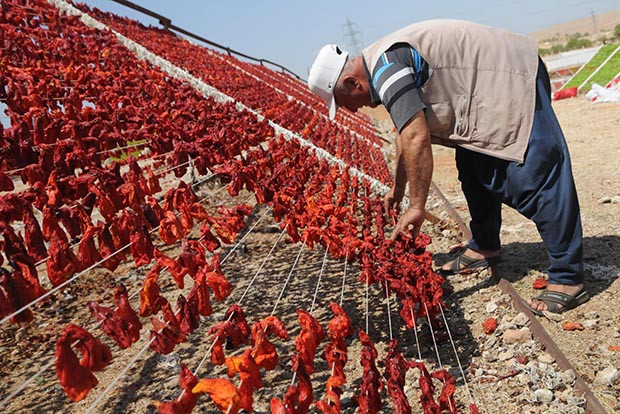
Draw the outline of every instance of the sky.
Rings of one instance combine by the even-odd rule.
[[[551,25],[613,10],[620,9],[620,0],[469,0],[465,1],[447,0],[414,1],[396,0],[371,1],[361,0],[306,0],[302,1],[252,0],[203,1],[191,0],[133,0],[133,2],[171,19],[173,24],[213,41],[258,58],[268,59],[279,63],[305,78],[317,52],[324,44],[335,43],[348,50],[347,41],[344,37],[347,19],[354,23],[354,29],[360,32],[361,44],[365,46],[396,29],[418,21],[437,18],[453,18],[464,19],[507,29],[524,34],[545,28]],[[121,15],[136,19],[146,24],[159,25],[156,20],[109,0],[81,0],[86,4]]]

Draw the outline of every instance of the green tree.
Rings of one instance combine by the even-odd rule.
[[[616,38],[620,38],[620,24],[617,24],[614,29],[614,35]]]
[[[592,41],[586,38],[581,38],[577,36],[572,36],[569,40],[566,45],[565,50],[572,50],[584,48],[589,47],[592,45]]]
[[[539,48],[539,55],[544,56],[549,55],[550,53],[550,49],[546,48]]]
[[[564,51],[564,46],[557,44],[559,45],[556,45],[552,46],[551,51],[551,53],[556,54],[561,52]]]

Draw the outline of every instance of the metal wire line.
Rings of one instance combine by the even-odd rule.
[[[425,301],[421,302],[423,303],[425,309],[425,313],[429,324],[429,328],[434,346],[436,353],[437,358],[440,369],[444,369],[443,368],[439,353],[439,348],[436,341],[434,333],[434,329],[428,312],[428,308]],[[451,402],[449,398],[448,401],[451,411],[453,411],[452,403]],[[452,340],[451,336],[450,334],[450,339]],[[445,379],[443,382],[444,382],[445,385]]]
[[[410,307],[412,321],[413,321],[413,329],[418,355],[418,362],[423,360],[422,359],[421,350],[418,336],[417,331],[417,325],[415,317],[413,311],[413,307]]]
[[[111,148],[106,150],[97,151],[95,154],[99,155],[122,150],[125,149],[139,147],[145,145],[149,145],[149,142],[140,142],[142,143],[133,144],[120,147]],[[17,172],[21,171],[25,169],[30,165],[34,165],[34,162],[24,167],[18,168],[12,170],[4,171],[8,175],[13,175]],[[155,156],[146,158],[142,158],[141,160],[146,160],[158,158],[170,154],[174,152],[174,150],[159,154]],[[45,144],[45,148],[53,147],[59,144],[60,142],[66,139],[59,139],[49,144]],[[37,150],[41,148],[41,147],[37,145],[33,145],[32,148]],[[10,117],[6,116],[0,115],[0,118],[11,119]],[[49,98],[58,100],[59,98]],[[88,99],[88,97],[82,99]],[[150,147],[147,148],[150,149]]]
[[[422,302],[424,306],[425,310],[426,317],[428,322],[433,343],[437,358],[440,369],[443,369],[443,367],[439,353],[439,349],[435,338],[433,326],[429,315],[427,306],[425,302]]]
[[[22,391],[41,374],[51,367],[54,363],[55,359],[53,356],[49,361],[23,383],[3,400],[0,403],[0,408],[5,405]],[[232,252],[235,249],[266,215],[265,213],[240,241],[234,246]],[[131,294],[128,298],[130,300],[142,290],[138,289]],[[226,185],[201,200],[200,202],[220,191],[222,188],[226,188]],[[92,329],[97,328],[104,321],[99,321]],[[202,235],[198,240],[198,243],[205,238]],[[168,269],[168,265],[161,270],[162,272]],[[79,340],[72,344],[74,347],[79,341]],[[119,309],[116,306],[114,310]],[[247,202],[250,197],[244,202]],[[155,228],[151,232],[156,230]]]
[[[287,277],[278,297],[270,314],[270,317],[274,315],[279,303],[282,298],[290,280],[294,270],[298,262],[302,252],[305,245],[304,243],[301,243],[301,246]]]
[[[145,143],[134,144],[127,146],[121,147],[117,147],[112,149],[104,150],[98,152],[95,154],[102,154],[143,145],[149,145],[146,141]],[[138,158],[137,161],[147,161],[156,159],[165,156],[169,155],[175,151],[169,151],[167,152],[143,158]],[[8,175],[15,175],[15,173],[19,172],[27,168],[32,165],[37,165],[34,163],[30,163],[32,164],[19,168],[3,172]],[[49,147],[57,145],[59,141],[49,144],[45,144]],[[38,148],[36,145],[31,148]],[[128,165],[126,163],[122,165]],[[150,149],[150,147],[147,148]],[[157,175],[157,173],[154,174]]]
[[[314,308],[314,307],[318,293],[323,272],[324,272],[325,265],[328,251],[326,247],[325,252],[323,258],[322,264],[317,281],[316,287],[314,293],[310,310],[310,315],[312,315]],[[296,379],[296,372],[294,372],[293,375],[291,382],[291,385],[293,385]]]
[[[91,413],[96,407],[105,397],[113,388],[120,379],[124,376],[140,357],[143,353],[147,351],[150,345],[158,338],[155,334],[140,351],[127,363],[125,367],[120,374],[119,374],[110,382],[106,388],[86,410],[85,413]]]
[[[275,313],[276,308],[286,289],[288,282],[297,263],[302,251],[305,244],[304,245],[303,241],[301,247],[290,271],[284,286],[272,311],[271,316]],[[310,314],[312,314],[314,306],[319,289],[320,283],[325,266],[328,251],[329,250],[325,249],[322,264],[314,294],[310,311]],[[295,382],[296,378],[296,371],[293,375],[291,382],[291,386]],[[232,403],[228,406],[226,413],[229,414],[233,406]],[[239,388],[243,385],[243,379],[240,383]]]
[[[442,307],[440,305],[440,309],[449,338],[458,364],[462,379],[463,379],[465,387],[471,403],[476,404],[475,399],[469,387],[468,382],[461,363],[457,350],[448,325],[447,319],[444,312]]]
[[[14,391],[3,400],[0,403],[0,407],[2,407],[25,389],[34,380],[53,365],[55,361],[55,357],[53,357],[34,374],[25,381]],[[266,211],[236,244],[230,251],[229,254],[221,261],[222,265],[230,255],[245,239],[266,215],[272,208],[268,208]],[[130,300],[142,290],[138,289],[131,294],[128,298]],[[99,321],[92,329],[94,329],[101,325],[103,321]],[[162,272],[168,269],[168,265],[160,270]],[[199,242],[204,239],[204,235],[197,240]],[[283,230],[281,235],[278,239],[278,242],[284,232]],[[76,341],[72,346],[74,346],[80,341]],[[115,311],[119,308],[115,306]],[[250,197],[244,202],[247,202]]]
[[[259,268],[249,283],[241,297],[237,302],[237,305],[240,305],[247,292],[248,292],[260,272],[280,241],[284,234],[286,230],[282,230],[280,234],[274,243],[269,252],[262,262]],[[219,335],[217,335],[211,343],[209,347],[202,358],[196,368],[193,372],[193,375],[197,375],[200,369],[206,361],[213,348],[219,339]],[[234,315],[234,312],[231,312],[226,321],[230,321]],[[178,398],[180,398],[185,394],[186,390],[183,390]],[[253,229],[257,226],[253,226],[246,234],[246,237]],[[238,245],[242,243],[243,237],[237,244]],[[261,220],[265,215],[265,213],[257,222]]]
[[[344,267],[342,282],[342,287],[340,297],[340,301],[339,303],[341,307],[342,307],[344,295],[345,287],[346,274],[347,270],[348,254],[348,250],[345,256]],[[332,362],[330,377],[331,376],[333,376],[335,369],[335,361]],[[329,393],[332,389],[333,388],[331,384],[330,385],[327,393]],[[331,398],[328,396],[327,401],[328,399],[328,405],[331,401]]]
[[[96,407],[114,387],[118,382],[139,359],[140,357],[149,347],[155,340],[158,336],[154,336],[150,341],[143,346],[143,347],[134,357],[122,371],[122,372],[115,377],[108,385],[104,390],[91,405],[87,408],[86,413],[92,412]],[[209,349],[205,355],[208,355],[217,342],[220,337],[216,337],[216,339],[212,343]],[[234,312],[228,316],[228,321],[230,321],[234,314]],[[253,226],[248,232],[247,234],[255,228],[257,226]],[[259,221],[267,214],[262,214],[264,215],[257,221]],[[236,244],[238,245],[242,242],[241,240]],[[198,371],[199,367],[195,370]]]
[[[198,182],[191,185],[192,188],[208,180],[217,174],[211,173],[204,179]],[[50,258],[50,256],[47,256],[47,257],[35,263],[35,267],[37,267],[47,262]],[[75,247],[75,246],[79,245],[79,241],[69,246],[71,248]],[[80,203],[77,203],[68,208],[73,208],[77,207]],[[158,225],[157,228],[151,230],[150,232],[156,231],[159,227]],[[164,200],[163,199],[158,202],[158,204],[162,202]],[[179,182],[180,182],[184,180],[179,180]],[[223,186],[226,187],[226,185]]]
[[[345,289],[345,283],[347,270],[348,258],[348,250],[345,255],[345,257],[343,275],[342,285],[340,298],[339,305],[342,307]]]
[[[271,206],[270,208],[269,206],[263,214],[241,239],[231,248],[225,257],[221,260],[220,264],[223,264],[232,254],[236,249],[247,237],[261,221],[271,210]],[[255,194],[252,194],[251,198]]]
[[[262,262],[255,274],[248,285],[243,293],[237,302],[237,305],[240,305],[242,301],[245,297],[258,275],[263,268],[266,262],[273,252],[273,251],[283,236],[286,230],[282,230],[279,235],[276,241],[272,247],[268,254]]]
[[[0,320],[0,325],[4,323],[16,315],[33,306],[62,288],[67,285],[74,281],[82,275],[86,273],[96,267],[110,258],[113,257],[133,244],[133,242],[130,242],[118,250],[109,255],[102,259],[68,279],[34,300],[23,306],[21,308]]]
[[[15,397],[21,393],[21,391],[28,387],[28,385],[34,381],[38,377],[52,366],[53,366],[55,362],[55,358],[53,356],[45,365],[41,366],[39,370],[25,381],[14,391],[6,397],[0,402],[0,408],[2,408]]]
[[[32,375],[20,385],[17,389],[13,391],[6,397],[0,402],[0,408],[4,407],[5,405],[18,395],[25,389],[38,377],[49,369],[55,362],[55,357],[53,356],[47,360],[49,361],[41,366],[37,372]],[[128,296],[128,300],[130,300],[141,291],[138,289]],[[96,328],[102,324],[104,320],[97,322],[97,323],[91,330]],[[80,341],[79,339],[70,345],[73,347],[77,345]],[[118,307],[114,307],[114,311],[118,310]]]
[[[140,144],[134,144],[127,146],[121,147],[117,147],[112,149],[104,150],[98,152],[95,154],[102,154],[106,153],[134,147],[144,145],[149,145],[145,142]],[[172,154],[175,151],[169,151],[167,152],[143,158],[137,158],[138,161],[147,161],[152,160]],[[5,171],[4,173],[10,176],[15,175],[15,173],[19,172],[27,168],[32,165],[37,165],[34,163],[30,164],[20,168]],[[47,146],[52,146],[57,145],[58,141],[51,144],[47,144]],[[33,146],[32,148],[37,148],[37,146]],[[128,164],[124,163],[123,166]],[[151,149],[149,147],[145,149]],[[154,174],[157,175],[156,171]]]
[[[103,154],[111,152],[113,152],[125,149],[133,148],[141,146],[148,145],[149,143],[145,141],[146,142],[137,143],[128,145],[121,147],[117,147],[110,149],[100,151],[95,154]],[[166,154],[172,153],[174,151],[170,151]],[[157,156],[161,156],[164,154],[160,154]]]
[[[191,159],[190,160],[178,165],[169,168],[162,171],[155,172],[154,174],[157,175],[163,174],[174,170],[181,167],[189,164],[192,162]]]
[[[278,244],[283,236],[286,230],[282,230],[278,237],[271,248],[267,255],[263,260],[261,264],[238,301],[235,304],[240,305],[242,301],[253,284],[269,258],[272,254]],[[219,339],[218,335],[214,340],[209,349],[202,358],[197,367],[192,374],[196,375],[204,363],[205,363],[212,348]],[[234,312],[229,315],[228,322],[233,318]]]
[[[107,260],[115,256],[129,247],[134,243],[132,241],[124,246],[93,264],[50,290],[22,307],[21,308],[0,320],[0,325],[1,325],[16,315],[31,307],[77,279],[83,275]],[[227,186],[226,185],[209,194],[198,202],[201,202],[217,193]],[[158,225],[149,232],[149,234],[159,229],[162,225]]]
[[[322,264],[318,278],[317,283],[312,301],[310,309],[310,314],[314,313],[313,312],[320,285],[321,279],[324,272],[328,250],[329,249],[325,248],[324,256],[323,257]]]
[[[390,340],[394,339],[393,338],[392,323],[391,317],[390,300],[389,298],[390,294],[387,282],[387,280],[384,280],[385,290],[386,304],[387,308],[388,322],[389,328]]]

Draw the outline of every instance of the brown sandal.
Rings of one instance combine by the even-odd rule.
[[[499,261],[499,256],[484,259],[475,259],[468,256],[464,254],[461,254],[454,260],[452,262],[449,269],[444,269],[440,268],[435,272],[445,276],[458,274],[463,273],[469,273],[475,270],[489,267]]]
[[[584,288],[575,295],[572,295],[560,292],[555,292],[546,290],[540,295],[531,299],[541,301],[546,304],[548,312],[557,313],[561,313],[573,309],[589,300],[589,294]],[[543,311],[532,308],[527,302],[526,305],[531,312],[538,316],[544,316]]]

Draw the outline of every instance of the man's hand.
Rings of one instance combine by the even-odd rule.
[[[416,238],[425,219],[426,213],[424,209],[418,209],[411,206],[400,218],[397,223],[390,237],[391,240],[395,240],[400,233],[404,233],[408,228],[409,224],[413,226],[411,234],[413,238]]]
[[[386,214],[389,215],[390,209],[394,209],[398,212],[399,205],[402,200],[404,196],[404,188],[397,188],[395,185],[391,190],[386,193],[384,197],[384,205]]]

